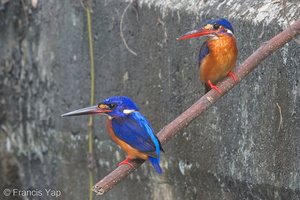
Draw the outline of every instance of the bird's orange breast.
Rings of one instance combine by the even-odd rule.
[[[222,79],[227,76],[227,74],[235,67],[238,52],[235,39],[233,36],[229,36],[223,35],[225,36],[220,37],[217,39],[208,39],[207,43],[209,50],[209,54],[203,59],[201,63],[199,73],[200,71],[200,78],[202,82],[206,83],[209,79],[214,85]]]
[[[145,154],[140,152],[136,149],[132,147],[125,142],[119,139],[116,135],[113,129],[112,128],[111,120],[109,118],[106,122],[107,129],[111,138],[121,147],[130,158],[137,159],[142,159],[147,160],[148,158],[149,157]]]

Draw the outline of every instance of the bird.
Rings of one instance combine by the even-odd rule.
[[[209,20],[203,23],[200,29],[194,30],[187,33],[177,38],[178,40],[183,39],[201,36],[206,36],[206,41],[201,45],[199,55],[199,72],[200,80],[205,84],[206,88],[205,93],[207,93],[210,89],[214,89],[220,94],[222,94],[216,84],[228,75],[232,77],[236,83],[236,79],[237,80],[234,74],[231,72],[235,66],[238,54],[238,50],[236,45],[236,41],[233,28],[230,22],[222,18]]]
[[[139,111],[139,109],[136,104],[130,98],[123,96],[115,96],[106,98],[99,102],[99,104],[97,105],[73,111],[62,115],[63,117],[67,116],[71,116],[93,114],[105,114],[108,118],[106,122],[106,126],[109,134],[112,139],[123,149],[128,156],[124,161],[118,165],[127,164],[134,168],[134,166],[128,161],[131,159],[138,159],[149,160],[159,174],[161,174],[162,170],[160,166],[160,151],[164,152],[164,151],[159,140],[155,134],[150,124],[147,120]]]

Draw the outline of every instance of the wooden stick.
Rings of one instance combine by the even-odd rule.
[[[222,96],[235,86],[239,82],[243,79],[254,69],[258,66],[258,64],[272,53],[293,39],[295,36],[300,34],[300,20],[299,20],[290,27],[279,34],[267,42],[266,42],[249,57],[233,72],[237,78],[237,80],[235,83],[232,78],[228,77],[218,85],[218,86],[222,93]],[[184,127],[191,123],[194,119],[215,103],[221,96],[216,90],[212,89],[198,100],[198,101],[174,120],[160,131],[157,135],[163,145],[165,143],[169,140],[180,130]],[[130,160],[130,163],[135,167],[133,168],[128,165],[122,165],[120,166],[105,177],[94,186],[92,190],[98,194],[96,195],[102,195],[104,194],[116,185],[144,162],[144,160]]]

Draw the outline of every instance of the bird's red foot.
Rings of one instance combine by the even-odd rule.
[[[234,80],[234,82],[237,82],[237,79],[235,75],[231,72],[229,72],[228,75],[232,77]]]
[[[213,85],[209,79],[207,82],[211,89],[215,89],[221,96],[222,94],[219,88],[218,87],[218,86]]]
[[[134,167],[129,161],[131,158],[128,156],[125,160],[120,163],[119,164],[118,166],[125,164],[126,164],[132,167],[133,169]]]

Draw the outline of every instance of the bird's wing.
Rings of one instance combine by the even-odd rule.
[[[157,153],[155,153],[157,145],[158,146],[159,146],[159,142],[155,135],[153,130],[151,126],[144,116],[138,112],[133,112],[125,117],[113,118],[112,121],[112,127],[117,137],[128,144],[132,147],[152,157],[158,157]]]
[[[209,49],[206,41],[201,45],[199,55],[199,66],[200,66],[202,61],[209,53]]]

